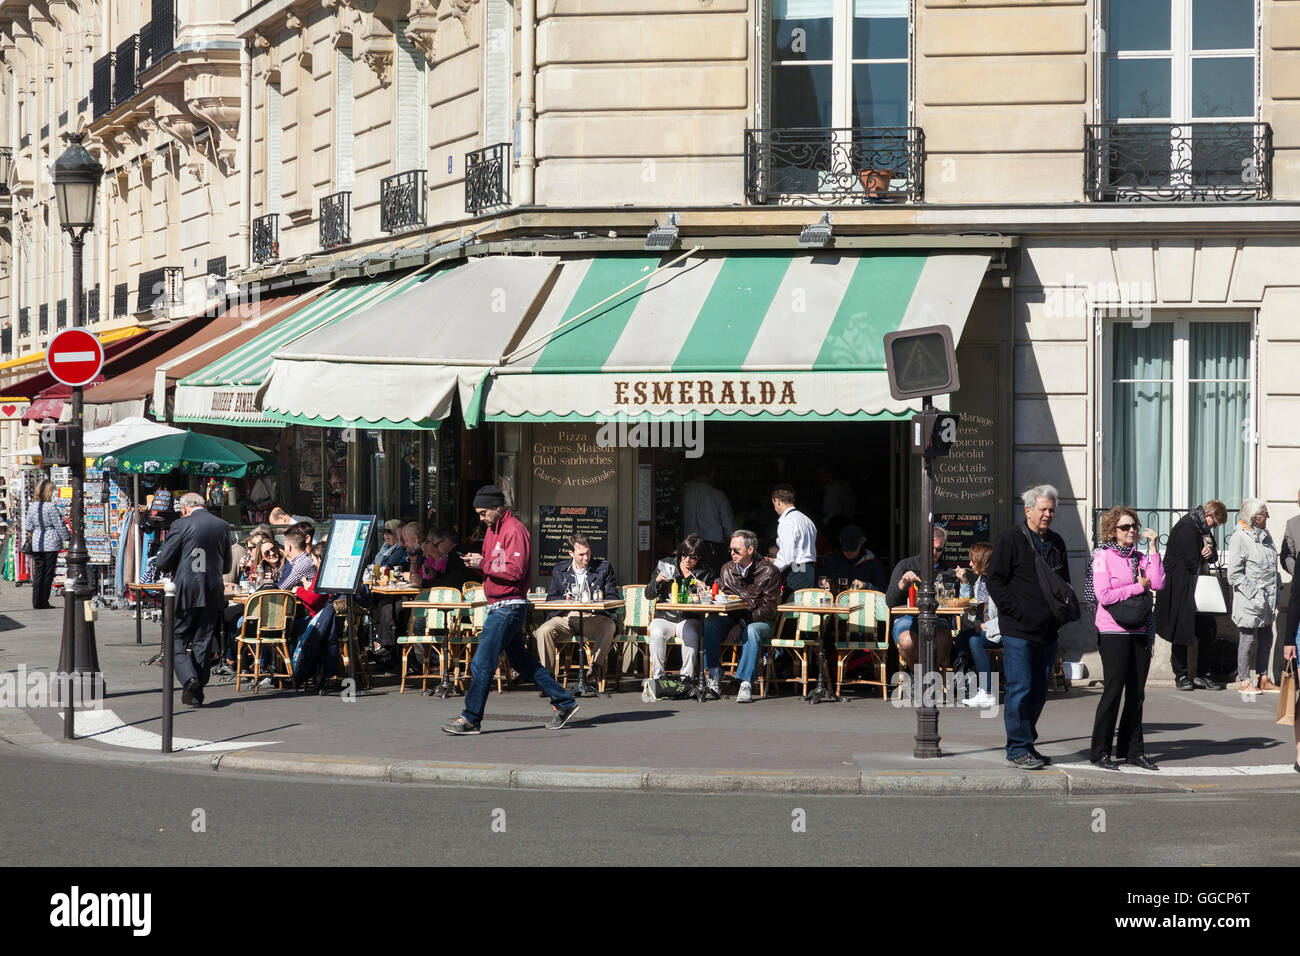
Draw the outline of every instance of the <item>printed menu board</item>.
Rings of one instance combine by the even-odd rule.
[[[607,558],[609,526],[607,506],[540,505],[539,512],[537,541],[538,569],[540,575],[550,575],[555,564],[569,557],[568,537],[576,532],[583,532],[590,540],[593,560]]]
[[[319,593],[350,594],[359,590],[366,557],[370,549],[377,518],[373,515],[336,515],[333,518],[315,590]]]

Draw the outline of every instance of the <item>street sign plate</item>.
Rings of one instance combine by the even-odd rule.
[[[103,348],[94,335],[80,328],[74,328],[61,331],[51,340],[46,354],[47,367],[53,377],[63,384],[74,387],[86,385],[94,381],[101,371],[103,363]]]

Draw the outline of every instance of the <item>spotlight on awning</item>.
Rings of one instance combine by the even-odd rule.
[[[798,247],[824,247],[832,240],[832,228],[830,224],[831,214],[826,212],[817,223],[806,226],[802,229],[798,241]]]
[[[648,251],[664,251],[672,248],[678,239],[678,214],[674,213],[669,215],[668,223],[664,225],[657,225],[650,231],[645,240],[644,249]]]

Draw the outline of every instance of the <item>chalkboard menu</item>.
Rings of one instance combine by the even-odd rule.
[[[681,507],[681,483],[678,469],[671,467],[658,467],[655,472],[654,483],[654,502],[655,532],[656,536],[668,536],[675,541],[680,537],[682,524]]]
[[[990,538],[990,514],[935,514],[936,525],[941,525],[948,531],[943,552],[943,561],[963,565],[969,561],[968,549],[975,542],[988,542]]]
[[[583,532],[590,540],[593,560],[608,558],[609,507],[600,506],[539,505],[538,530],[535,546],[538,558],[538,571],[540,576],[549,576],[555,564],[569,557],[568,537],[576,532]]]

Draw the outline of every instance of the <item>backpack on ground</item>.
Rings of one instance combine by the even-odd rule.
[[[693,695],[694,689],[692,681],[678,676],[667,676],[657,679],[647,679],[643,681],[642,699],[646,702],[662,700],[680,700],[689,698]]]

